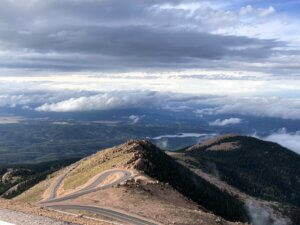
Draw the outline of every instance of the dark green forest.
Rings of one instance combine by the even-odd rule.
[[[152,177],[153,177],[162,182],[170,184],[174,188],[203,207],[208,211],[210,211],[230,221],[239,221],[248,222],[249,220],[247,213],[243,206],[243,203],[229,194],[220,190],[187,168],[177,162],[158,148],[149,142],[145,142],[143,148],[146,150],[141,152],[145,167],[144,169],[145,173]]]
[[[20,194],[33,186],[43,180],[47,178],[47,176],[58,170],[79,160],[78,158],[69,159],[59,160],[41,163],[33,164],[4,165],[0,165],[0,196],[6,198],[12,198]],[[5,182],[2,177],[9,171],[11,171],[11,176],[9,180]],[[6,194],[6,192],[13,187],[18,187],[12,191]]]
[[[206,172],[217,176],[222,180],[244,192],[252,196],[258,197],[270,201],[275,201],[281,203],[283,209],[289,209],[294,215],[292,219],[297,219],[299,222],[300,204],[300,156],[293,152],[275,143],[263,141],[255,138],[242,136],[232,136],[207,145],[199,145],[199,147],[190,151],[187,148],[183,151],[187,157],[194,160],[188,160],[190,164],[201,169]],[[236,149],[230,150],[227,149],[215,151],[209,150],[211,146],[223,143],[234,143],[240,146]]]

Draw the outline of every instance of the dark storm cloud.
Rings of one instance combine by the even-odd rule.
[[[232,56],[253,57],[264,57],[271,53],[273,48],[277,46],[277,42],[272,40],[264,40],[252,39],[244,37],[226,36],[183,30],[178,31],[156,28],[136,26],[116,27],[95,26],[91,27],[71,27],[57,28],[41,31],[34,31],[29,34],[21,34],[7,33],[6,35],[8,46],[12,48],[26,48],[38,52],[78,53],[87,54],[92,54],[122,57],[162,57],[175,58],[179,57],[208,58],[219,58],[228,55]]]
[[[285,44],[274,40],[262,40],[254,38],[213,34],[204,32],[191,27],[199,22],[177,10],[169,11],[154,10],[157,5],[168,4],[175,5],[186,1],[162,1],[130,0],[126,1],[120,0],[53,0],[45,1],[37,0],[21,1],[4,0],[0,12],[0,47],[7,52],[7,56],[1,56],[0,67],[15,68],[52,69],[67,71],[88,69],[93,70],[109,70],[117,67],[121,69],[146,68],[157,68],[196,67],[206,60],[221,60],[232,57],[236,60],[255,61],[268,57],[276,53],[275,48]]]

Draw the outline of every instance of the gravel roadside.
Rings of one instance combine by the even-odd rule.
[[[63,222],[52,219],[45,217],[27,214],[10,210],[4,209],[0,209],[0,223],[1,225],[1,221],[8,222],[17,225],[75,225],[75,224]]]
[[[113,224],[109,222],[104,222],[86,219],[87,218],[77,217],[72,215],[62,214],[51,210],[47,210],[47,209],[43,207],[39,207],[34,205],[13,200],[7,200],[0,198],[0,220],[7,221],[6,217],[7,218],[9,214],[4,213],[6,212],[14,212],[16,216],[17,217],[21,217],[17,219],[22,219],[22,216],[17,216],[18,215],[22,215],[24,214],[29,216],[46,218],[52,220],[51,225],[61,224],[63,225],[68,224],[89,225],[109,225]],[[43,224],[49,224],[47,223],[19,223],[15,225],[25,225],[30,224],[28,225]],[[53,222],[57,222],[60,221],[60,223],[55,223]],[[1,221],[0,224],[1,225]]]

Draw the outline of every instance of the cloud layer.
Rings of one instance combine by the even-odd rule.
[[[229,114],[275,118],[300,120],[300,99],[296,98],[262,97],[231,97],[201,94],[194,94],[141,90],[100,91],[90,91],[70,90],[60,91],[38,90],[32,91],[22,91],[0,92],[0,107],[20,107],[30,110],[35,110],[41,112],[78,112],[100,110],[123,109],[129,108],[152,109],[160,109],[169,110],[175,112],[188,110],[198,116],[211,115],[224,115]],[[210,123],[211,126],[225,126],[242,122],[238,117],[230,117],[223,120],[219,119]]]
[[[125,2],[121,0],[67,0],[63,1],[57,0],[46,1],[40,0],[21,1],[2,0],[0,12],[0,68],[14,69],[16,73],[34,73],[34,71],[60,71],[64,72],[85,71],[118,71],[153,70],[193,68],[209,69],[221,67],[227,70],[256,71],[278,74],[282,71],[291,71],[291,74],[296,74],[296,61],[299,57],[299,49],[294,41],[298,39],[296,28],[293,34],[297,36],[293,40],[285,38],[283,30],[281,36],[266,28],[271,26],[274,21],[278,22],[277,29],[284,29],[287,23],[293,30],[299,22],[277,13],[275,6],[238,6],[233,3],[226,5],[220,2],[188,0],[163,1],[129,0]],[[259,35],[263,33],[268,35]]]
[[[288,119],[300,119],[300,99],[281,98],[277,97],[267,98],[260,97],[232,98],[213,98],[204,102],[208,105],[211,105],[211,107],[206,107],[196,111],[199,114],[218,114],[237,113],[243,115],[251,115],[263,117],[270,117]]]
[[[278,143],[283,146],[294,151],[299,154],[300,154],[300,131],[293,133],[289,133],[285,130],[287,129],[282,129],[272,134],[265,138],[264,138],[265,140],[274,142]]]
[[[231,118],[227,119],[223,119],[225,120],[218,119],[214,121],[209,123],[210,126],[225,126],[238,124],[242,122],[242,119],[238,118]]]
[[[106,110],[124,108],[132,108],[145,106],[150,103],[151,104],[160,105],[161,100],[159,98],[164,96],[155,92],[144,92],[135,91],[131,92],[110,92],[93,95],[89,96],[85,96],[76,98],[72,98],[54,103],[46,103],[34,109],[38,111],[53,112],[70,112],[81,111],[102,110]]]

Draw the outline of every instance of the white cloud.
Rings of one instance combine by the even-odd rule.
[[[261,98],[256,97],[240,98],[221,97],[217,98],[211,98],[202,102],[209,106],[195,111],[196,113],[200,114],[220,114],[235,113],[243,115],[249,115],[263,117],[268,117],[288,119],[300,119],[300,98],[283,98],[273,97],[269,98],[259,97]]]
[[[300,119],[300,99],[293,99],[271,98],[246,98],[244,99],[240,99],[235,102],[221,106],[221,108],[217,110],[219,114],[220,113],[238,113],[246,115],[264,116],[271,117],[275,117],[287,119]]]
[[[209,123],[210,126],[225,126],[238,124],[242,122],[242,119],[238,118],[231,118],[227,119],[223,119],[225,120],[218,119],[214,121]]]
[[[253,8],[251,5],[247,5],[247,6],[241,8],[240,11],[240,15],[242,15],[242,16],[247,14],[253,12],[254,9]]]
[[[194,137],[199,138],[208,137],[216,135],[216,134],[199,133],[182,133],[178,134],[170,134],[162,135],[155,137],[154,137],[150,139],[157,140],[168,138],[181,138]]]
[[[259,97],[248,97],[216,96],[199,93],[179,93],[171,92],[132,90],[127,90],[120,88],[123,91],[105,91],[101,92],[97,91],[90,92],[86,91],[61,91],[57,92],[44,90],[45,91],[25,92],[22,94],[16,92],[5,94],[0,94],[0,107],[13,107],[20,106],[25,109],[29,109],[33,108],[38,111],[43,112],[70,112],[79,111],[106,110],[122,108],[138,107],[143,108],[159,108],[174,111],[179,111],[188,110],[193,111],[199,115],[212,114],[216,115],[221,114],[234,114],[249,115],[263,117],[270,117],[288,119],[300,119],[300,98]],[[296,93],[297,89],[290,89]]]
[[[3,124],[14,124],[19,123],[24,119],[21,117],[11,116],[1,117],[0,115],[0,125]]]
[[[35,110],[45,112],[70,112],[81,111],[102,110],[106,110],[122,108],[136,107],[140,107],[145,106],[149,103],[156,105],[161,105],[161,101],[160,99],[164,94],[148,91],[118,91],[112,92],[100,93],[95,95],[72,98],[54,103],[46,103],[40,106],[35,108]]]
[[[275,11],[274,7],[271,6],[265,9],[259,9],[259,16],[263,17],[266,16],[270,15],[271,14],[275,13],[276,9]]]
[[[82,111],[99,110],[106,110],[124,106],[128,104],[129,104],[129,102],[127,98],[118,97],[107,94],[100,94],[96,95],[87,97],[71,98],[67,100],[55,103],[46,103],[36,108],[37,111],[62,112]]]
[[[130,115],[129,118],[132,122],[132,124],[136,124],[141,118],[140,116],[134,115]]]
[[[32,108],[38,111],[61,112],[98,110],[106,110],[119,108],[142,107],[158,107],[169,110],[178,111],[190,110],[200,114],[226,114],[235,113],[243,115],[247,115],[288,119],[300,119],[300,80],[274,80],[262,81],[254,77],[248,78],[244,80],[229,79],[225,78],[215,80],[215,75],[212,74],[212,78],[197,76],[191,76],[178,73],[177,75],[167,74],[156,74],[152,76],[144,74],[132,74],[123,79],[121,75],[98,77],[71,76],[69,77],[38,77],[32,78],[26,77],[0,78],[0,107],[14,107],[18,106],[29,109]],[[264,97],[250,97],[253,96],[266,96]]]
[[[246,16],[250,14],[259,15],[257,16],[263,17],[268,16],[276,12],[275,8],[272,6],[267,7],[269,8],[254,8],[253,6],[249,5],[242,7],[239,12],[241,16]]]
[[[300,154],[300,131],[293,133],[288,133],[285,128],[279,130],[279,131],[272,134],[263,139],[265,140],[275,142],[289,149],[294,151],[299,154]]]
[[[168,140],[169,139],[160,139],[154,143],[160,148],[163,149],[167,149],[169,145]]]
[[[8,107],[13,108],[19,106],[20,106],[24,109],[30,109],[32,105],[37,105],[44,104],[46,100],[49,104],[54,103],[59,101],[63,101],[72,97],[89,96],[94,92],[82,91],[65,91],[55,92],[52,90],[48,90],[36,89],[30,90],[29,86],[25,86],[27,87],[22,90],[7,90],[5,91],[1,90],[1,81],[0,84],[0,107]]]
[[[0,95],[0,107],[8,106],[10,107],[14,107],[18,104],[25,105],[30,103],[30,99],[23,95],[7,95],[3,94],[5,95]]]

